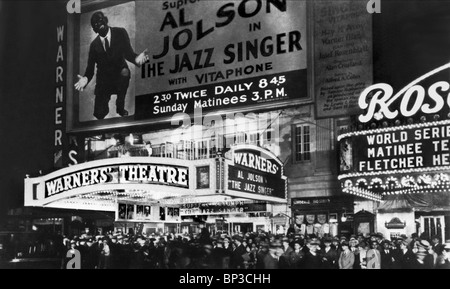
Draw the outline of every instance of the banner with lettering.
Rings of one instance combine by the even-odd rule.
[[[187,1],[181,5],[173,6],[170,2],[156,1],[136,1],[136,47],[140,51],[148,48],[150,61],[141,67],[140,73],[136,78],[136,119],[170,117],[176,113],[192,113],[196,107],[205,111],[246,106],[254,110],[254,105],[275,102],[306,98],[306,1],[281,0],[221,1]]]

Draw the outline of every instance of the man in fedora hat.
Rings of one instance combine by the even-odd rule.
[[[223,244],[225,250],[227,250],[230,254],[230,256],[232,251],[233,251],[231,243],[231,238],[228,237],[224,237],[224,241],[223,239],[224,244],[224,246]]]
[[[322,251],[322,268],[325,269],[336,269],[338,265],[338,257],[337,250],[331,246],[333,240],[329,237],[325,237],[327,238],[324,238],[324,244],[325,246]]]
[[[82,266],[84,262],[84,266],[81,267],[87,269],[95,269],[98,263],[98,257],[99,252],[95,246],[94,245],[94,240],[92,237],[86,240],[86,247],[87,245],[85,252],[86,252],[86,256],[82,256]]]
[[[265,241],[261,241],[259,244],[259,249],[256,256],[256,269],[264,269],[264,259],[269,252],[269,244]]]
[[[246,253],[246,248],[242,245],[243,239],[241,236],[237,235],[236,234],[233,238],[234,243],[236,247],[233,251],[231,257],[230,264],[231,268],[236,269],[243,269],[244,267],[244,260],[242,256]]]
[[[287,237],[283,237],[282,240],[282,246],[283,252],[281,256],[279,261],[280,269],[286,269],[291,267],[290,260],[290,255],[291,255],[293,251],[292,246],[291,248],[289,244],[289,240]]]
[[[294,243],[294,248],[291,254],[290,255],[290,263],[291,269],[297,269],[302,268],[305,254],[302,250],[302,242],[299,240],[295,240]]]
[[[440,237],[439,235],[435,235],[431,237],[431,243],[433,251],[437,253],[438,254],[440,254],[444,246],[441,244],[440,243]]]
[[[450,240],[446,240],[446,242],[443,246],[443,250],[442,251],[440,260],[437,265],[436,268],[439,269],[450,269]]]
[[[339,257],[342,250],[341,251],[340,241],[338,237],[337,236],[333,237],[332,242],[332,243],[331,247],[336,250],[337,255],[337,259]]]
[[[390,248],[390,242],[387,240],[383,240],[381,243],[382,250],[381,248],[380,253],[381,258],[380,265],[381,269],[391,269],[393,264],[393,254]]]
[[[269,253],[264,256],[263,263],[264,269],[279,269],[279,258],[282,253],[281,244],[276,240],[272,242],[271,242],[269,246],[269,251],[267,252]]]
[[[409,247],[409,242],[405,239],[400,241],[400,247],[396,255],[395,260],[393,266],[394,269],[410,269],[413,261],[415,260],[415,256],[414,254]]]
[[[318,239],[314,238],[307,240],[307,246],[309,250],[305,255],[304,262],[304,266],[302,266],[306,269],[321,269],[322,267],[322,258],[319,249],[320,243]]]
[[[214,268],[219,269],[228,269],[229,263],[228,259],[226,259],[228,253],[223,247],[223,239],[221,238],[216,241],[216,245],[213,249],[212,256],[213,254],[213,260],[215,261]]]

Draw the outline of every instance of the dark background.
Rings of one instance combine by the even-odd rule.
[[[36,177],[41,169],[45,175],[53,166],[54,135],[55,125],[55,78],[57,47],[56,29],[57,25],[64,24],[66,15],[61,13],[62,1],[25,1],[21,0],[11,1],[0,0],[0,153],[0,216],[9,209],[23,206],[23,191],[25,174]]]
[[[41,169],[45,175],[53,168],[55,97],[55,76],[57,47],[56,27],[65,23],[67,13],[65,9],[66,0],[39,1],[9,0],[0,0],[0,180],[0,218],[8,209],[21,207],[23,203],[23,182],[25,175],[36,176]],[[450,0],[438,1],[423,0],[419,1],[401,0],[403,1],[381,1],[381,14],[374,15],[374,82],[388,82],[397,90],[416,78],[433,69],[450,61]]]
[[[450,58],[450,0],[405,0],[397,1],[381,0],[381,13],[374,15],[373,21],[374,45],[374,83],[383,82],[390,84],[394,89],[394,93],[415,79],[432,70],[449,62]]]

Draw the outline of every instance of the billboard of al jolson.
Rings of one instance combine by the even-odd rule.
[[[281,0],[193,1],[127,1],[119,3],[105,0],[104,5],[89,7],[78,16],[73,16],[73,63],[69,70],[73,71],[71,85],[73,97],[72,120],[73,127],[95,128],[102,125],[130,122],[142,123],[149,119],[167,121],[176,113],[191,113],[200,108],[205,112],[221,110],[255,110],[255,105],[262,107],[272,105],[275,101],[279,106],[307,97],[306,84],[306,1]]]

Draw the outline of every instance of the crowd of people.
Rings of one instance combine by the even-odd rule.
[[[404,235],[391,240],[385,239],[382,234],[373,234],[369,236],[357,235],[318,238],[314,235],[305,236],[292,233],[285,235],[275,235],[261,231],[253,233],[230,235],[223,231],[212,236],[204,229],[198,234],[167,234],[133,235],[118,233],[94,236],[87,234],[76,236],[72,239],[64,238],[63,242],[67,251],[62,255],[61,267],[64,268],[73,255],[65,253],[76,250],[80,252],[82,269],[248,269],[450,269],[450,239],[441,244],[438,236],[433,236],[430,241],[413,234],[410,238]]]

